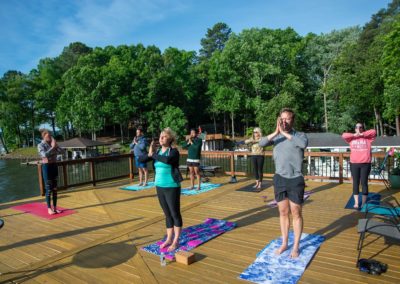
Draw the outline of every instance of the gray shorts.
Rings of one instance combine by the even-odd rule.
[[[297,177],[293,178],[285,178],[277,174],[275,174],[273,178],[275,199],[277,203],[287,198],[292,202],[300,205],[304,203],[304,192],[305,186],[304,177],[302,176]]]

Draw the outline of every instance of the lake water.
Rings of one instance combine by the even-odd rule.
[[[40,194],[38,179],[37,166],[31,166],[21,165],[19,160],[0,160],[0,203],[10,201],[41,195]],[[127,158],[120,161],[114,162],[112,161],[96,164],[96,174],[97,178],[104,178],[116,176],[124,174],[128,175],[129,171],[129,166]],[[73,184],[90,181],[90,168],[88,163],[80,165],[73,165],[68,167],[68,184]],[[223,172],[230,171],[230,157],[220,157],[216,158],[203,156],[202,161],[203,165],[216,165],[221,166]],[[239,157],[235,161],[235,167],[237,172],[246,172],[253,176],[253,170],[250,158]],[[265,158],[264,173],[273,173],[273,163],[271,157]],[[59,178],[59,185],[63,185],[62,172],[59,168],[60,177]],[[186,156],[182,154],[180,164],[186,164]]]
[[[0,203],[36,196],[40,195],[38,180],[37,167],[35,166],[31,166],[21,165],[19,160],[0,160]]]

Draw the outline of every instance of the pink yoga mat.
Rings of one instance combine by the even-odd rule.
[[[62,217],[76,213],[76,211],[60,207],[57,207],[57,210],[61,210],[62,212],[58,214],[50,215],[48,214],[47,205],[43,203],[35,202],[31,203],[11,207],[11,209],[13,209],[27,213],[46,219],[51,220],[57,218]]]

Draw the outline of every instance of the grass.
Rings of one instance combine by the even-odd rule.
[[[13,151],[6,155],[11,158],[39,158],[37,147],[27,147],[25,148],[19,148],[12,150]]]

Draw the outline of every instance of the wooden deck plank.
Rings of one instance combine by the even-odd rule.
[[[50,221],[25,214],[20,214],[8,208],[13,204],[24,203],[39,199],[34,198],[2,204],[0,208],[0,216],[6,216],[7,225],[2,229],[0,243],[0,272],[15,270],[14,274],[0,275],[0,281],[17,278],[28,283],[69,283],[79,278],[84,282],[94,282],[103,283],[112,281],[138,283],[245,283],[236,277],[255,260],[256,255],[266,244],[280,235],[278,212],[276,208],[267,208],[262,196],[267,196],[267,202],[273,198],[273,191],[267,179],[263,191],[259,193],[248,191],[251,181],[242,178],[238,184],[226,184],[227,177],[213,178],[213,181],[225,184],[216,190],[195,196],[181,197],[184,227],[200,223],[207,217],[219,218],[237,222],[239,227],[202,245],[193,251],[200,256],[199,261],[189,266],[171,263],[161,268],[158,257],[141,251],[130,257],[128,252],[162,238],[165,232],[164,220],[154,189],[136,192],[119,190],[120,185],[110,184],[96,188],[85,187],[60,194],[60,206],[78,210],[77,214]],[[304,206],[305,232],[324,234],[327,238],[301,279],[299,283],[400,283],[400,246],[394,245],[382,250],[387,246],[383,239],[367,238],[363,256],[377,259],[389,264],[389,271],[378,278],[360,272],[355,268],[356,248],[358,237],[355,226],[362,214],[343,208],[351,194],[351,184],[320,183],[308,181],[308,189],[314,192]],[[371,191],[394,195],[399,199],[400,193],[385,191],[382,185],[370,185]],[[99,256],[94,260],[83,258],[95,254]],[[92,268],[85,267],[88,262],[98,267]],[[26,276],[26,270],[32,270],[30,277]],[[36,226],[25,226],[29,222]],[[118,255],[125,252],[125,258]]]

